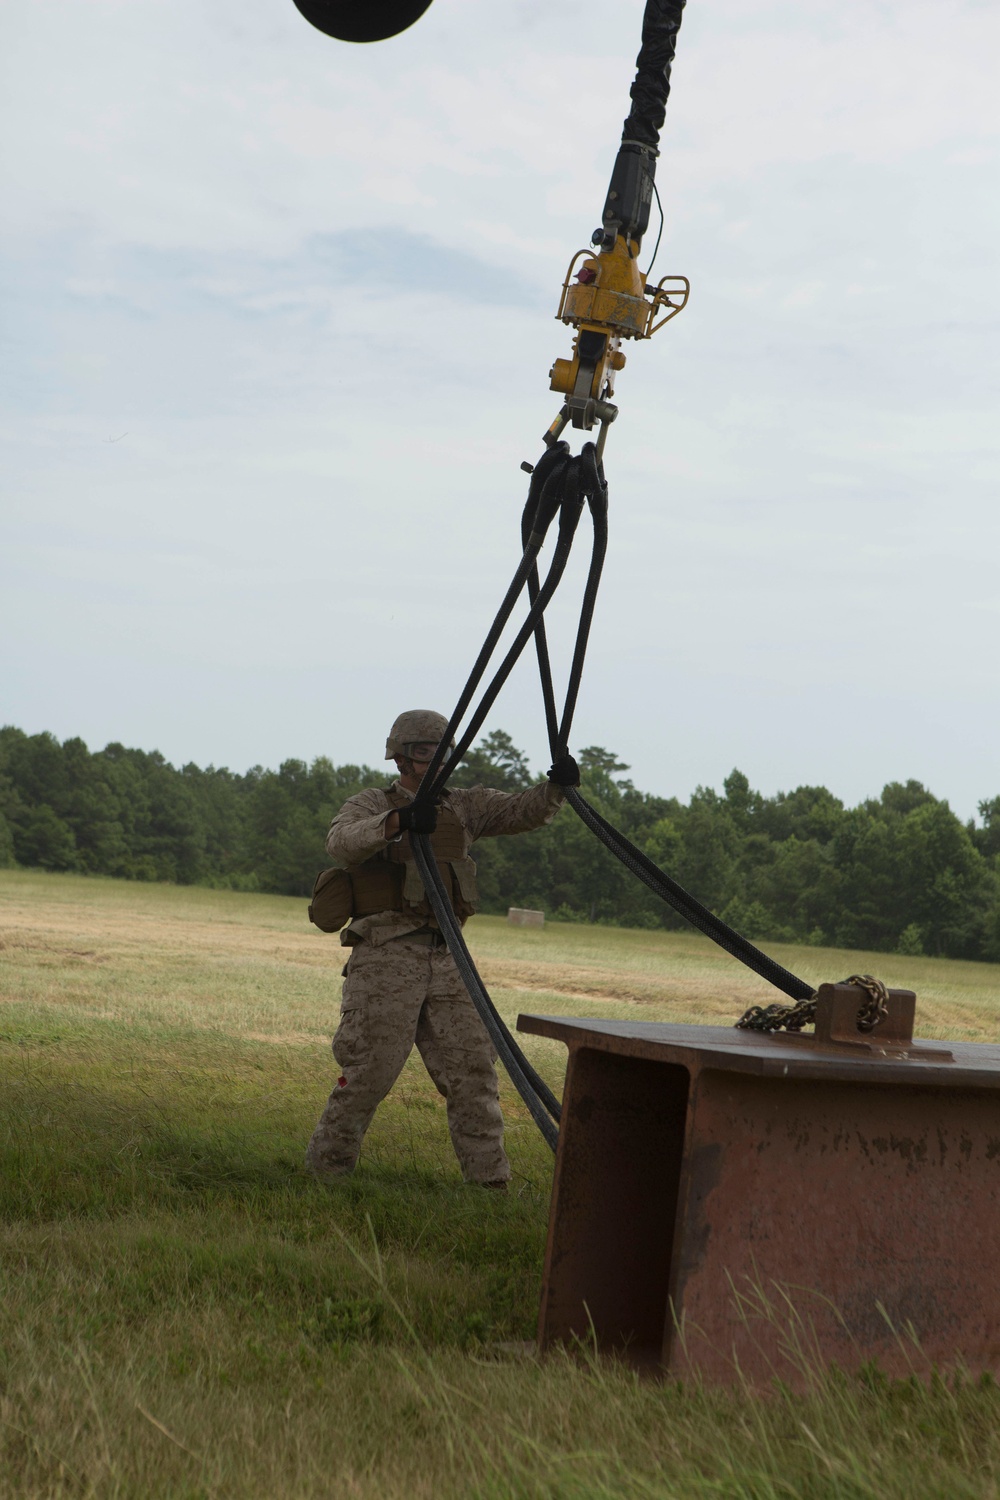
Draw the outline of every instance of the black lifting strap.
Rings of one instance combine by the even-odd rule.
[[[576,788],[566,790],[567,801],[588,828],[642,882],[690,923],[737,959],[795,1000],[813,998],[814,989],[767,955],[693,897],[595,809]],[[586,585],[563,713],[558,721],[543,618],[535,628],[536,651],[551,754],[556,761],[566,752],[607,544],[608,526],[607,485],[591,444],[587,444],[581,455],[581,463],[593,465],[592,477],[588,472],[587,496],[594,522],[594,549]],[[530,598],[540,593],[536,568],[527,578]]]
[[[566,752],[608,540],[608,490],[594,445],[589,442],[575,459],[564,442],[548,449],[535,469],[522,519],[523,556],[414,801],[436,802],[483,722],[530,637],[534,636],[550,747],[554,761]],[[415,862],[436,919],[470,995],[502,1062],[547,1143],[555,1150],[561,1106],[525,1056],[497,1010],[469,952],[426,836],[410,833]],[[813,990],[701,904],[609,822],[574,787],[566,790],[567,801],[584,823],[621,862],[656,895],[733,956],[795,1000],[812,998]],[[593,545],[562,714],[557,711],[543,615],[562,578],[585,502],[593,523]],[[446,748],[476,694],[504,628],[525,585],[530,607],[513,643],[486,688],[454,750],[445,760]],[[544,581],[539,580],[537,561],[542,542],[556,516],[560,519],[553,559]]]
[[[536,629],[563,576],[584,503],[581,460],[570,456],[567,443],[557,443],[548,449],[534,470],[522,519],[523,556],[414,801],[436,803],[456,765],[461,761],[516,663]],[[441,877],[428,836],[410,833],[417,869],[435,917],[469,993],[502,1062],[547,1143],[554,1151],[558,1138],[559,1102],[519,1047],[496,1008],[470,954]],[[485,690],[454,750],[445,761],[446,751],[485,674],[500,637],[529,578],[532,582],[528,612],[514,640]],[[543,584],[538,581],[537,558],[546,534],[558,515],[558,533],[552,561]]]
[[[566,789],[566,800],[592,833],[644,884],[688,921],[731,954],[794,999],[810,999],[815,993],[810,986],[764,953],[699,902],[599,813],[576,788]],[[552,676],[543,619],[536,628],[536,651],[551,752],[554,761],[566,752],[584,663],[586,649],[607,543],[607,488],[601,468],[598,487],[588,496],[594,520],[595,540],[562,717],[557,723]],[[529,595],[538,591],[537,570],[528,579]]]
[[[534,470],[522,518],[522,558],[417,794],[421,800],[436,801],[454,770],[463,759],[562,579],[582,510],[582,500],[573,477],[580,460],[571,458],[567,442],[556,443],[547,449]],[[529,579],[535,579],[529,612],[512,645],[485,692],[466,729],[446,761],[447,746],[456,735],[519,596]],[[558,513],[559,527],[553,559],[544,584],[537,588],[537,558],[549,527]]]
[[[606,821],[577,789],[568,789],[566,795],[570,804],[584,823],[627,868],[663,901],[734,957],[786,994],[797,1000],[812,999],[815,994],[813,988],[767,955],[694,898],[677,882],[651,860],[623,834]]]
[[[410,833],[415,862],[433,911],[464,983],[504,1066],[544,1138],[554,1152],[556,1146],[561,1109],[554,1095],[524,1055],[493,1003],[466,944],[461,926],[454,913],[426,835]]]

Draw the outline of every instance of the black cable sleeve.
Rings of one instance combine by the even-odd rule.
[[[576,788],[564,789],[567,800],[584,823],[614,855],[656,895],[726,951],[795,1000],[810,998],[815,994],[811,987],[763,952],[709,910],[601,816]],[[543,617],[535,629],[536,650],[551,751],[554,760],[568,749],[568,741],[607,544],[608,526],[608,487],[592,445],[586,445],[580,456],[593,466],[581,487],[586,491],[594,525],[595,538],[562,721],[557,728],[554,692]],[[528,578],[529,599],[537,588],[537,569]]]
[[[437,800],[448,779],[467,751],[542,617],[563,576],[582,509],[582,501],[577,497],[574,503],[567,499],[561,502],[559,533],[548,574],[512,644],[483,695],[469,723],[429,791],[425,793],[429,772],[425,776],[415,800]]]
[[[553,762],[566,751],[578,694],[593,615],[607,548],[608,534],[608,491],[602,466],[597,462],[594,444],[586,444],[578,460],[582,473],[581,487],[590,507],[594,530],[591,560],[585,587],[562,719],[558,719],[543,615],[536,627],[535,640],[548,739]],[[533,602],[538,590],[537,568],[528,578],[528,598]]]
[[[544,614],[538,621],[535,630],[535,642],[542,693],[547,736],[554,761],[557,753],[554,748],[558,739],[558,721],[544,619]],[[529,605],[535,605],[540,588],[539,574],[536,563],[529,574],[527,582]],[[522,545],[525,545],[524,530],[522,526]]]
[[[815,995],[813,988],[772,959],[699,902],[652,861],[623,834],[606,821],[575,787],[564,790],[567,800],[584,823],[617,858],[651,890],[697,928],[737,959],[794,1000],[809,999]]]
[[[542,693],[547,736],[553,761],[557,755],[558,735],[559,731],[558,720],[544,618],[542,616],[537,625],[535,631],[535,643]],[[533,604],[539,589],[537,568],[529,575],[528,582],[529,599]]]
[[[534,579],[536,597],[530,598],[528,615],[462,738],[432,785],[433,764],[426,772],[416,797],[436,800],[455,766],[461,759],[538,624],[563,575],[583,506],[576,471],[580,461],[568,458],[568,445],[562,442],[547,449],[534,472],[522,518],[523,557],[437,751],[437,765],[482,676],[490,656],[526,578]],[[497,1010],[469,952],[425,836],[410,834],[415,862],[431,906],[467,990],[503,1064],[551,1150],[557,1148],[560,1105],[546,1083],[527,1060]],[[559,534],[546,582],[538,588],[537,556],[545,534],[557,511],[560,517]]]
[[[564,572],[569,553],[569,546],[556,549],[551,567],[534,605],[485,691],[461,738],[439,775],[438,780],[429,795],[435,800],[440,796],[449,777],[467,752],[534,631]]]
[[[556,1149],[561,1108],[552,1091],[529,1062],[513,1038],[492,1001],[466,945],[463,932],[446,893],[426,835],[411,835],[411,845],[420,878],[448,947],[466,987],[502,1062],[541,1133],[552,1150]]]
[[[588,642],[608,544],[608,493],[602,467],[598,463],[593,445],[587,444],[581,455],[582,464],[593,467],[593,475],[589,487],[585,487],[593,523],[594,533],[591,561],[585,586],[562,718],[560,722],[554,759],[568,750],[568,742],[580,687]]]
[[[670,77],[685,0],[647,0],[643,19],[642,40],[637,60],[637,73],[630,91],[632,103],[630,112],[624,123],[622,143],[637,142],[656,148],[664,121],[666,105],[670,90]]]
[[[525,536],[522,557],[478,655],[447,726],[422,780],[417,796],[424,801],[431,795],[423,788],[433,788],[450,743],[482,677],[527,579],[533,569],[537,571],[537,555],[559,506],[558,485],[552,483],[569,454],[568,444],[562,442],[547,449],[534,469],[524,509],[522,532]],[[445,780],[459,760],[452,755]]]

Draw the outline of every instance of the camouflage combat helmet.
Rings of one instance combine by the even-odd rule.
[[[386,761],[406,753],[405,746],[423,742],[436,745],[443,738],[448,726],[448,720],[442,715],[432,710],[411,710],[400,714],[394,722],[386,742]],[[450,743],[453,749],[455,743],[453,738]]]

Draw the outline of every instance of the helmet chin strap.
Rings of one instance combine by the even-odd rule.
[[[405,776],[410,776],[415,774],[415,765],[413,761],[410,757],[400,755],[395,757],[395,762],[400,773]]]

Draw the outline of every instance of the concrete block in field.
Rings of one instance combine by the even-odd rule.
[[[542,927],[544,923],[544,913],[540,911],[512,907],[508,909],[507,920],[510,925],[529,927]]]

